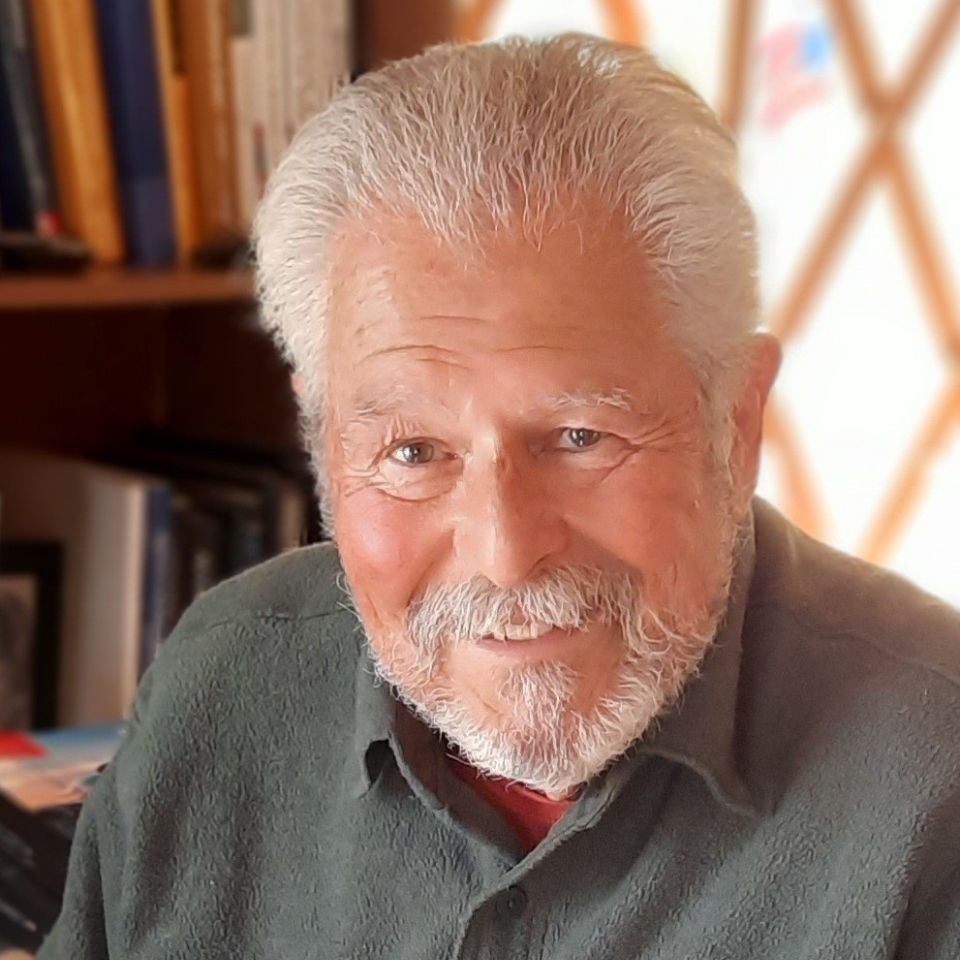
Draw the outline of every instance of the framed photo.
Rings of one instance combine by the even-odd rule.
[[[54,541],[0,541],[0,729],[39,729],[56,725],[58,659],[61,621],[62,565],[62,545]]]

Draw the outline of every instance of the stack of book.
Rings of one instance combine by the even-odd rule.
[[[61,904],[70,847],[81,805],[99,774],[118,749],[124,735],[123,724],[98,727],[42,732],[30,735],[0,731],[0,959],[15,955],[13,949],[36,950],[56,918]]]
[[[283,458],[248,450],[220,448],[174,435],[153,431],[106,462],[92,462],[26,450],[0,449],[0,634],[0,729],[113,722],[126,717],[140,678],[187,605],[203,590],[275,554],[321,538],[312,481],[304,460]]]
[[[85,242],[97,263],[158,266],[189,262],[242,241],[269,173],[299,125],[325,105],[339,84],[348,77],[352,60],[348,0],[3,0],[0,7],[0,220],[3,230],[52,238],[64,233]]]

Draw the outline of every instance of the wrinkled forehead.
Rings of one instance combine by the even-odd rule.
[[[663,345],[664,314],[655,297],[656,285],[638,244],[626,233],[625,224],[607,215],[592,217],[582,212],[549,231],[538,244],[530,240],[519,221],[514,229],[486,236],[471,245],[440,239],[416,219],[378,216],[346,223],[331,247],[331,279],[327,318],[329,380],[351,376],[368,361],[415,348],[438,351],[518,353],[532,361],[536,354],[564,351],[601,363],[632,358],[637,365]]]

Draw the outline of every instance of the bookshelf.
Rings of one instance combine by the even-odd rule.
[[[35,311],[51,311],[70,312],[77,310],[96,308],[135,309],[140,308],[157,308],[193,304],[223,304],[250,305],[253,300],[253,279],[250,271],[226,271],[191,269],[139,270],[115,268],[97,268],[75,276],[25,275],[0,278],[0,313]]]
[[[166,290],[156,276],[148,282],[119,281],[128,298],[120,301],[117,288],[105,287],[98,296],[82,297],[83,284],[71,285],[64,281],[60,290],[46,293],[46,310],[35,302],[17,306],[19,296],[0,286],[0,446],[26,446],[72,456],[99,457],[132,439],[140,427],[164,428],[217,441],[261,447],[285,454],[297,451],[296,411],[286,369],[265,335],[258,330],[248,277],[240,289],[221,281],[171,283]]]
[[[8,110],[14,98],[30,107],[27,127],[18,127],[18,175],[32,186],[27,209],[0,203],[3,230],[37,230],[56,222],[91,248],[94,265],[78,273],[20,273],[0,263],[0,468],[7,471],[0,485],[0,544],[46,539],[70,544],[101,529],[41,533],[42,519],[67,495],[33,484],[44,459],[56,458],[63,475],[81,462],[91,477],[98,468],[137,470],[144,488],[159,476],[168,486],[161,495],[176,503],[176,518],[160,521],[181,567],[207,549],[214,555],[214,580],[242,567],[239,538],[262,521],[261,558],[288,544],[296,516],[314,516],[289,372],[257,321],[253,271],[235,259],[228,270],[181,265],[225,250],[223,241],[245,233],[263,183],[296,126],[316,109],[316,77],[304,85],[282,82],[326,25],[337,44],[317,48],[338,81],[448,38],[454,33],[453,5],[445,0],[291,0],[291,4],[181,4],[174,0],[128,0],[140,19],[121,19],[119,0],[13,0],[0,14],[33,26],[13,35],[28,40],[10,51],[20,73],[0,76],[0,108]],[[119,166],[125,147],[148,142],[166,158],[169,196],[136,193],[146,171]],[[177,444],[195,472],[190,478],[148,458],[162,443]],[[67,92],[83,88],[99,103],[97,114],[80,122],[61,106]],[[113,95],[145,71],[155,70],[159,88],[140,103]],[[159,526],[142,511],[134,523],[138,543],[147,544]],[[210,139],[218,128],[233,147],[211,165]],[[227,56],[207,58],[200,40],[215,33]],[[211,206],[229,180],[231,199],[220,222]],[[117,30],[144,55],[120,58]],[[141,596],[140,642],[144,636],[146,576],[131,588]],[[280,513],[267,504],[296,501],[307,514]],[[59,633],[65,638],[79,618],[67,611]],[[32,457],[29,474],[14,475],[17,458]],[[314,520],[300,526],[301,540],[319,534]],[[251,137],[256,127],[256,176],[251,181]],[[0,199],[15,197],[7,171]],[[289,31],[288,16],[312,29]],[[118,228],[124,241],[120,253],[110,239]],[[257,14],[225,20],[227,10]],[[170,56],[170,43],[185,45],[180,56]],[[75,572],[66,571],[62,584],[77,582]],[[149,22],[156,43],[144,45]],[[74,546],[63,549],[66,560],[79,554]],[[214,110],[220,90],[227,110]],[[146,572],[149,548],[138,555]],[[119,164],[107,178],[110,155]],[[86,516],[88,500],[74,514]]]
[[[130,265],[194,261],[199,250],[243,232],[267,175],[293,129],[315,109],[316,88],[284,81],[327,25],[336,43],[321,49],[341,80],[450,37],[453,31],[453,0],[291,0],[290,4],[109,0],[3,0],[0,19],[30,14],[35,42],[12,49],[19,86],[0,86],[0,109],[17,99],[31,108],[29,130],[20,130],[18,161],[26,182],[50,186],[30,192],[29,223],[18,222],[19,204],[0,205],[3,230],[36,230],[56,208],[66,232],[87,242],[96,265],[78,274],[0,273],[0,540],[9,567],[24,543],[56,551],[56,572],[47,576],[61,600],[51,658],[15,667],[21,690],[39,682],[57,705],[55,723],[113,722],[181,604],[201,590],[195,561],[209,562],[208,585],[287,546],[318,535],[310,478],[306,474],[289,371],[258,323],[252,270]],[[144,142],[139,125],[161,122],[170,191],[158,218],[157,196],[131,193],[138,184],[108,178],[110,134],[119,158]],[[120,57],[117,31],[135,28],[118,13],[129,6],[138,14],[137,30],[151,22],[156,41],[145,57]],[[75,127],[62,104],[64,92],[83,88],[87,113]],[[123,73],[145,69],[158,70],[157,103]],[[89,611],[130,609],[132,619],[87,629]],[[109,674],[112,716],[99,718],[103,673]],[[103,88],[91,53],[94,33],[102,43]],[[278,31],[279,18],[293,17],[308,29]],[[37,930],[18,934],[14,942],[35,947]],[[111,94],[135,89],[146,98],[142,104]],[[255,159],[251,154],[251,133],[257,123],[262,137]],[[157,224],[168,219],[174,228],[175,248]],[[46,163],[40,130],[54,142]],[[213,151],[214,133],[233,150]],[[109,502],[126,513],[102,511],[110,484]],[[37,650],[38,631],[20,637]],[[119,228],[126,241],[119,253],[113,240]],[[168,459],[170,437],[184,445]],[[213,38],[222,56],[208,56]],[[73,696],[96,689],[95,699]]]
[[[99,265],[76,275],[13,274],[0,271],[0,447],[21,445],[72,456],[99,457],[130,438],[142,426],[168,428],[193,435],[290,454],[300,451],[296,411],[287,371],[267,338],[256,327],[253,275],[249,269],[222,270],[175,267],[157,269]],[[347,54],[354,76],[453,36],[457,28],[452,0],[346,0],[351,38]],[[173,0],[149,0],[156,9],[167,9]]]

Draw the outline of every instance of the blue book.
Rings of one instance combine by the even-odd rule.
[[[144,266],[171,265],[175,259],[174,218],[150,0],[96,0],[97,26],[106,83],[107,102],[120,187],[124,224],[131,261]]]
[[[30,21],[24,0],[3,0],[0,4],[0,146],[0,220],[7,229],[37,232],[48,235],[59,232],[59,218],[56,211],[56,193],[38,81]]]

